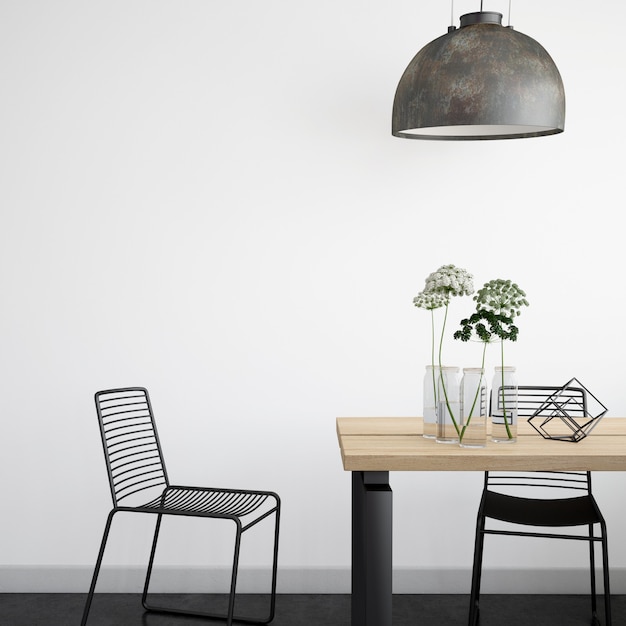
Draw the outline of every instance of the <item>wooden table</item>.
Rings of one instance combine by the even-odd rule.
[[[586,438],[577,443],[546,440],[522,419],[518,426],[518,441],[513,444],[497,444],[489,441],[483,449],[466,449],[450,444],[440,444],[422,437],[422,418],[346,418],[337,418],[337,431],[344,469],[352,473],[352,626],[392,626],[392,492],[389,482],[389,471],[417,471],[556,470],[626,471],[626,418],[604,418]]]

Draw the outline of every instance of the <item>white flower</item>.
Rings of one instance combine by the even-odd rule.
[[[456,296],[470,295],[474,292],[473,281],[473,276],[463,269],[455,267],[454,265],[444,265],[427,277],[425,287],[423,293],[439,293],[444,294],[449,297]]]
[[[437,309],[448,304],[449,299],[445,294],[434,292],[422,292],[412,300],[414,304],[417,307],[429,310]]]
[[[520,289],[518,285],[509,280],[497,279],[488,282],[479,290],[474,298],[477,303],[477,309],[483,308],[502,315],[512,318],[520,315],[521,307],[529,305],[524,291]]]

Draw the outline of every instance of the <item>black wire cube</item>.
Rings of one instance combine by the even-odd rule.
[[[608,410],[577,378],[573,378],[549,396],[539,407],[528,420],[535,430],[546,439],[574,442],[578,442],[588,435]]]

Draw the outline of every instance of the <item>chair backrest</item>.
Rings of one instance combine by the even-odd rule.
[[[549,499],[564,497],[574,497],[591,493],[591,479],[590,472],[584,471],[569,471],[565,472],[547,471],[536,471],[532,472],[485,472],[485,487],[491,491],[512,495],[530,497],[539,497]],[[532,495],[528,489],[533,489]]]
[[[585,471],[557,472],[485,472],[485,487],[492,491],[514,495],[530,495],[529,488],[535,490],[531,493],[534,497],[541,492],[545,498],[572,497],[585,494],[571,492],[580,492],[591,493],[591,480],[590,473]],[[536,414],[546,416],[554,412],[554,406],[546,402],[559,391],[559,403],[566,404],[568,414],[575,416],[584,416],[587,412],[587,400],[584,388],[568,386],[564,388],[560,386],[532,386],[518,385],[518,417],[531,417]],[[546,488],[542,493],[540,488]]]
[[[122,500],[141,491],[169,484],[148,392],[144,387],[134,387],[99,391],[94,395],[114,507],[118,505]]]
[[[568,414],[575,416],[586,416],[587,412],[587,400],[585,390],[580,387],[568,386],[564,388],[560,386],[524,386],[520,385],[518,388],[518,416],[523,417],[532,417],[535,413],[539,411],[538,415],[549,415],[554,413],[555,406],[548,402],[555,394],[559,393],[558,400],[559,405],[565,407]]]

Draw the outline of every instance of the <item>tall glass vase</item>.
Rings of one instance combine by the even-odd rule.
[[[518,393],[518,385],[515,367],[496,367],[492,384],[491,407],[492,429],[492,441],[499,443],[515,443],[517,439]]]
[[[423,381],[423,437],[435,440],[437,431],[437,403],[439,379],[439,367],[430,365],[427,366]]]
[[[486,440],[488,405],[488,400],[486,378],[483,368],[464,368],[461,382],[460,401],[460,431],[459,443],[461,447],[472,448],[481,448],[486,446]]]
[[[459,367],[444,367],[440,368],[439,375],[437,378],[438,383],[437,392],[437,424],[436,441],[439,443],[459,443],[459,434],[458,427],[460,415],[460,392]]]

